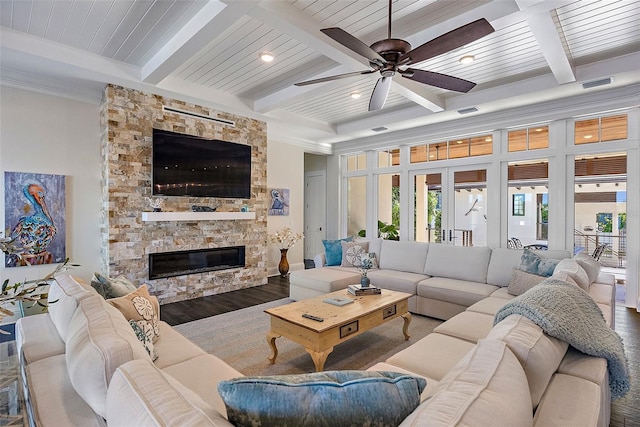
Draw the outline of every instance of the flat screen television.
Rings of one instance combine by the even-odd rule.
[[[212,140],[153,128],[152,179],[152,194],[167,196],[186,196],[249,199],[251,194],[251,146],[218,140]]]

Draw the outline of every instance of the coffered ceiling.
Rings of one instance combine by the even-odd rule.
[[[301,87],[293,83],[331,75],[369,69],[367,60],[342,46],[320,32],[322,28],[339,27],[369,44],[387,37],[387,0],[293,0],[289,1],[117,0],[0,0],[0,78],[3,85],[25,87],[82,99],[99,99],[104,83],[112,83],[169,96],[268,121],[270,137],[327,152],[333,144],[374,135],[373,128],[383,126],[392,131],[459,119],[458,110],[475,107],[480,114],[586,93],[581,84],[612,77],[612,83],[586,90],[600,91],[640,84],[640,1],[573,1],[501,0],[497,1],[397,0],[393,2],[392,36],[409,41],[414,47],[479,18],[486,18],[497,31],[470,44],[412,66],[473,81],[478,85],[467,94],[442,90],[396,76],[384,109],[370,113],[366,108],[379,73]],[[269,51],[276,57],[272,63],[261,62],[259,53]],[[473,54],[475,62],[461,65],[460,57]],[[356,100],[349,96],[355,91],[362,95]]]

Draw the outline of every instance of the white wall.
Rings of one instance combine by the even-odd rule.
[[[286,227],[290,227],[295,233],[302,233],[304,228],[304,152],[302,147],[269,140],[267,146],[267,188],[290,188],[290,214],[286,216],[267,216],[267,227],[268,233],[273,233]],[[287,258],[290,265],[290,271],[304,268],[304,262],[303,257],[304,245],[299,241],[289,252]],[[276,246],[268,240],[268,260],[267,271],[270,276],[279,274],[277,267],[280,260],[280,253]]]
[[[0,187],[4,188],[4,171],[66,175],[66,252],[71,261],[81,265],[71,273],[88,282],[93,272],[100,270],[100,213],[101,205],[99,133],[99,105],[7,87],[0,86]],[[53,265],[5,268],[3,258],[0,268],[0,280],[20,281],[40,278],[53,270]],[[4,195],[0,201],[0,220],[4,230]]]

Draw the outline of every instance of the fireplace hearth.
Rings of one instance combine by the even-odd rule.
[[[194,274],[227,269],[240,268],[245,266],[245,246],[232,246],[234,247],[213,248],[193,250],[169,252],[155,253],[149,254],[149,279],[157,279],[185,275]]]

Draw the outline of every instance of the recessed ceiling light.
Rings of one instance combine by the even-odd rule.
[[[275,57],[274,56],[272,53],[268,52],[261,52],[259,55],[260,59],[264,62],[266,62],[268,63],[273,61]]]
[[[468,64],[474,61],[475,60],[475,56],[471,55],[465,55],[459,59],[459,62],[462,64]]]
[[[584,139],[589,139],[593,138],[593,135],[589,134],[590,135],[584,135]]]
[[[492,141],[492,137],[488,137],[484,140],[487,142],[491,142]]]
[[[457,144],[461,144],[464,142],[461,140],[456,141]]]
[[[536,132],[540,132],[544,130],[541,128],[536,128],[535,130]]]
[[[354,99],[359,99],[361,97],[361,93],[359,92],[352,92],[350,95],[351,98]]]

